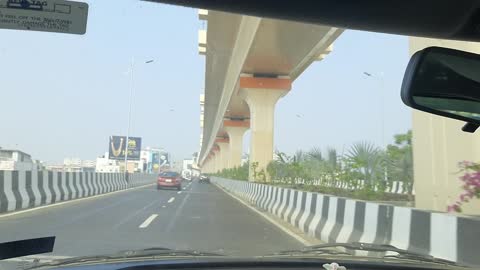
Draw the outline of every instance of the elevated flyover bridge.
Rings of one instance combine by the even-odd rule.
[[[210,173],[241,165],[243,137],[246,130],[251,129],[250,152],[250,164],[256,164],[256,171],[264,170],[273,157],[274,121],[275,106],[278,100],[294,88],[294,82],[312,63],[323,60],[332,50],[333,43],[344,30],[338,28],[232,14],[214,11],[199,10],[199,19],[207,21],[207,30],[199,30],[199,53],[206,56],[204,110],[201,118],[203,130],[199,160],[199,164],[204,172]],[[250,167],[250,179],[254,176]]]

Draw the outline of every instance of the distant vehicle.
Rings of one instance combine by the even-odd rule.
[[[181,190],[181,183],[182,181],[180,173],[167,171],[168,172],[164,172],[160,173],[157,182],[157,190],[159,190],[165,188],[176,188],[177,190]]]
[[[199,183],[210,183],[210,179],[208,175],[207,175],[201,174],[203,175],[200,175],[199,179]]]
[[[191,170],[183,170],[182,173],[182,178],[183,180],[192,181],[192,179],[193,179]]]

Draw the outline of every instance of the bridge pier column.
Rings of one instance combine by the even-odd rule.
[[[245,133],[248,129],[250,125],[249,121],[237,120],[239,121],[233,120],[225,120],[223,126],[229,137],[228,164],[227,163],[228,168],[232,168],[241,166],[241,161],[243,150],[243,137]]]
[[[251,135],[250,150],[249,181],[261,180],[270,180],[266,170],[267,166],[273,159],[274,119],[275,105],[280,98],[287,94],[291,87],[291,79],[275,78],[241,77],[240,84],[241,94],[248,105],[250,110]]]
[[[219,155],[219,159],[218,163],[219,167],[218,170],[221,171],[224,169],[228,168],[229,148],[229,140],[227,139],[217,139],[216,144],[217,144],[219,148],[219,152],[218,153]]]
[[[213,161],[213,157],[212,155],[208,163],[208,171],[209,173],[213,173],[213,165],[214,159]]]
[[[215,162],[214,158],[214,154],[212,153],[211,152],[210,157],[208,163],[208,167],[209,173],[214,173],[214,162]]]
[[[215,155],[213,151],[211,151],[209,155],[210,156],[209,161],[209,173],[215,173]]]
[[[211,155],[209,154],[207,159],[203,165],[202,168],[202,173],[211,173]]]
[[[218,173],[219,171],[220,165],[219,167],[220,157],[219,149],[217,148],[216,147],[213,151],[214,154],[213,159],[213,173]]]

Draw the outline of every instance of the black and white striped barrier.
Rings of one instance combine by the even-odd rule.
[[[83,173],[67,172],[37,171],[0,171],[0,214],[49,204],[102,194],[148,184],[154,183],[157,175],[149,174],[130,174],[128,184],[125,180],[125,174],[121,173],[101,173],[87,172]]]
[[[313,180],[295,179],[294,182],[296,184],[308,184],[316,186],[320,186],[340,188],[348,190],[353,190],[365,186],[365,180],[357,180],[350,183],[343,181],[331,181]],[[397,194],[409,194],[409,191],[407,187],[404,182],[398,181],[393,181],[386,186],[384,192],[388,193]],[[413,196],[416,192],[412,190],[411,192]],[[376,192],[378,189],[378,187],[375,187]]]
[[[472,266],[480,266],[480,258],[478,254],[480,248],[480,243],[478,239],[480,235],[480,218],[470,217],[464,217],[442,213],[425,211],[406,207],[400,207],[389,205],[323,195],[324,194],[307,192],[242,181],[231,180],[213,177],[212,182],[258,207],[275,215],[290,223],[309,235],[328,243],[343,242],[360,242],[384,244],[389,244],[399,248],[430,255]]]

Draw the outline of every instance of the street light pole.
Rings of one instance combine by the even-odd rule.
[[[161,161],[162,153],[160,149],[158,152],[158,171],[159,175],[161,171]]]
[[[384,88],[384,78],[383,73],[380,73],[379,80],[380,78],[380,87],[381,111],[381,115],[382,141],[383,147],[386,151],[385,136],[385,106],[384,97],[385,93]]]
[[[125,161],[124,159],[125,165],[125,170],[126,180],[128,176],[128,150],[130,135],[131,118],[132,106],[134,94],[134,74],[135,60],[133,56],[131,60],[130,75],[130,89],[129,106],[126,137],[125,152]],[[154,62],[154,60],[152,59],[147,61],[144,63],[147,64]]]
[[[378,76],[372,75],[373,74],[367,72],[363,72],[363,74],[369,77],[373,78],[378,79],[380,88],[380,99],[381,119],[382,148],[386,149],[385,140],[385,118],[384,111],[385,113],[384,106],[384,79],[383,72],[379,73],[379,75]]]
[[[384,104],[384,76],[383,72],[380,72],[378,76],[374,76],[370,73],[366,72],[363,72],[366,76],[375,78],[379,80],[380,92],[380,98],[381,118],[381,122],[382,142],[382,146],[385,152],[387,149],[385,142],[385,125]],[[385,167],[384,170],[384,181],[388,181],[388,176],[387,167]]]
[[[128,156],[129,136],[130,131],[131,115],[132,108],[134,89],[134,58],[133,56],[131,61],[130,80],[130,88],[129,109],[128,113],[127,130],[126,136],[125,153],[125,174],[127,178],[128,172]]]

